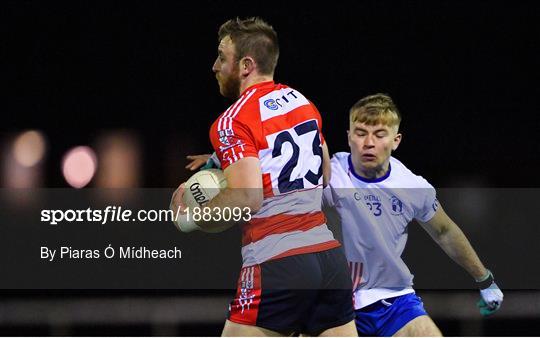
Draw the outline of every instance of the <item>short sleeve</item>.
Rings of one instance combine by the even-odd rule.
[[[212,126],[210,133],[210,139],[215,152],[221,164],[223,170],[232,164],[245,157],[258,157],[258,152],[255,140],[251,131],[247,125],[236,119],[232,119],[223,123],[217,123]]]
[[[328,207],[330,208],[335,206],[334,200],[331,187],[330,184],[323,189],[323,207]]]
[[[436,195],[436,191],[430,184],[426,182],[427,186],[420,189],[425,198],[422,199],[422,203],[416,213],[415,218],[416,219],[421,222],[428,222],[434,215],[438,209],[439,205]]]

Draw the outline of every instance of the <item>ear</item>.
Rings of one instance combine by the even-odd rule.
[[[256,64],[253,58],[249,56],[242,58],[239,63],[240,71],[240,72],[242,76],[246,76],[250,74],[255,68]]]
[[[392,149],[394,151],[397,149],[400,143],[402,138],[402,134],[401,133],[397,133],[394,138],[393,140],[393,144]]]
[[[347,138],[349,147],[351,147],[351,134],[350,130],[347,130]]]

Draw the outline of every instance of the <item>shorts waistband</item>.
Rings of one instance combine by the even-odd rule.
[[[370,312],[381,308],[385,308],[389,306],[389,305],[383,303],[385,302],[393,304],[394,301],[401,296],[394,296],[396,297],[392,297],[379,300],[367,306],[357,310],[356,311],[366,312]]]

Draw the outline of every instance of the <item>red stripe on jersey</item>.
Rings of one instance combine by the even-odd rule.
[[[242,107],[250,97],[254,94],[256,90],[255,89],[247,92],[245,96],[241,97],[236,101],[234,105],[230,107],[223,113],[219,119],[218,126],[218,130],[223,130],[228,128],[232,128],[232,120],[238,113]]]
[[[270,260],[296,255],[310,253],[323,251],[342,246],[337,240],[332,240],[327,242],[306,246],[289,250],[282,253],[276,256],[271,258]]]
[[[243,232],[242,245],[246,245],[250,243],[258,241],[269,235],[285,233],[293,231],[306,231],[325,223],[326,219],[323,212],[313,212],[315,213],[289,215],[291,214],[279,214],[262,218],[252,218],[250,222],[243,225],[242,234]]]
[[[360,284],[362,280],[363,267],[363,263],[357,262],[349,262],[349,267],[351,274],[351,276],[353,287],[352,286],[353,293],[352,297],[353,305],[355,304],[355,298],[354,293]]]
[[[221,146],[219,150],[215,149],[218,156],[222,158],[221,160],[222,168],[224,169],[229,165],[245,157],[253,156],[257,158],[257,154],[253,151],[249,151],[245,152],[245,144],[242,138],[245,137],[245,130],[238,130],[239,126],[233,127],[233,121],[238,114],[256,91],[256,89],[252,89],[235,102],[236,103],[224,112],[212,126],[210,136],[214,143],[213,137],[217,137],[219,141],[215,143],[221,142],[222,149]],[[211,132],[216,128],[216,133]],[[216,145],[212,145],[216,148]]]
[[[260,265],[255,265],[242,268],[239,276],[237,287],[237,292],[235,297],[231,302],[229,308],[229,320],[236,323],[250,325],[256,325],[259,308],[261,301],[262,288],[261,287],[261,269]]]
[[[270,173],[263,173],[262,175],[263,191],[263,195],[266,197],[274,196],[272,186]]]
[[[349,262],[349,267],[351,274],[351,278],[353,285],[353,290],[356,290],[359,285],[360,285],[362,281],[363,267],[363,263],[359,262]]]

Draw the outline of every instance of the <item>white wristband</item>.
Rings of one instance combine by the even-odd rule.
[[[219,169],[221,169],[221,164],[219,158],[218,159],[217,155],[215,151],[208,160],[213,162],[215,167]]]

